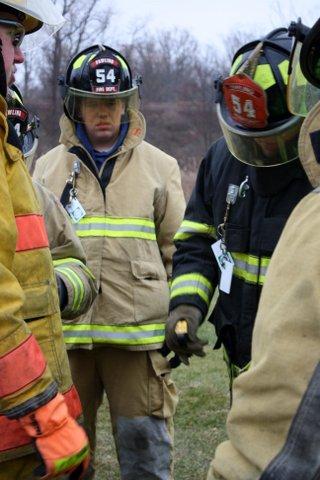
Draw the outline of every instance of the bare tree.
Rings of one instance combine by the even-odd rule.
[[[24,75],[24,92],[27,98],[32,101],[32,97],[36,100],[37,106],[36,111],[40,110],[43,128],[48,130],[49,146],[52,138],[56,141],[59,127],[58,122],[62,107],[58,86],[58,76],[65,72],[69,59],[84,47],[96,43],[102,43],[105,33],[109,26],[112,15],[112,9],[106,5],[105,1],[97,0],[52,0],[61,7],[62,13],[67,20],[62,29],[41,45],[41,54],[37,51],[36,56],[31,54],[27,60]],[[37,66],[32,70],[36,72],[36,77],[31,76],[30,64],[34,64],[37,61]],[[46,148],[48,148],[48,138],[46,138]]]

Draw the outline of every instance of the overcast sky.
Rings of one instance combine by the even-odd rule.
[[[113,19],[112,26],[117,32],[121,31],[125,38],[129,36],[130,28],[137,23],[146,21],[150,29],[169,29],[173,27],[178,27],[187,29],[204,45],[213,43],[219,45],[223,38],[234,30],[244,30],[265,33],[284,22],[284,27],[298,16],[306,23],[313,23],[320,15],[320,1],[310,0],[184,0],[140,0],[136,2],[132,0],[117,0],[113,3],[109,2],[115,13]]]

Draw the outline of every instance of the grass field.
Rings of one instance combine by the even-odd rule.
[[[225,366],[222,360],[221,351],[213,351],[212,346],[214,342],[212,326],[206,322],[201,331],[201,337],[208,339],[210,346],[206,347],[207,354],[205,358],[193,358],[190,367],[181,366],[173,372],[173,377],[180,392],[180,400],[175,418],[175,480],[202,480],[206,478],[206,473],[216,445],[225,438],[225,419],[228,409],[228,380]],[[99,411],[98,432],[97,471],[96,480],[119,480],[120,478],[110,427],[105,405]]]

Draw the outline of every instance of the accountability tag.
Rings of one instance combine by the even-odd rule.
[[[211,245],[212,250],[217,261],[219,267],[221,271],[221,276],[220,280],[219,289],[225,293],[229,294],[231,289],[231,285],[233,272],[234,264],[231,254],[223,249],[221,244],[221,240],[218,241]]]
[[[72,198],[69,204],[67,204],[65,208],[70,217],[74,223],[78,223],[86,214],[86,212],[77,198]]]

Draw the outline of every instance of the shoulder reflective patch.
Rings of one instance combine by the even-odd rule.
[[[49,246],[49,244],[46,230],[43,216],[35,214],[29,214],[27,215],[21,215],[15,217],[18,234],[16,249],[16,252],[30,250],[47,247]]]
[[[320,362],[316,368],[290,427],[286,442],[282,450],[269,465],[259,480],[316,480],[320,478],[320,457],[319,453],[320,437]]]

